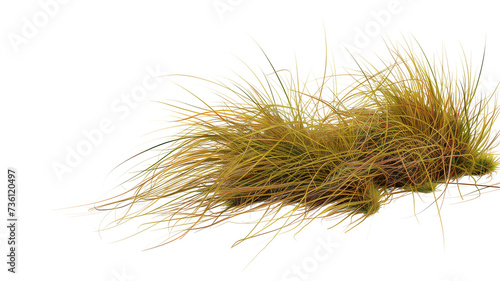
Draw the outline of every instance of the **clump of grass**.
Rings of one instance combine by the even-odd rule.
[[[482,67],[476,75],[465,61],[462,77],[454,77],[447,67],[446,59],[431,63],[424,53],[407,44],[389,46],[391,58],[380,68],[369,64],[350,74],[354,83],[342,91],[331,91],[332,97],[327,98],[327,83],[334,83],[339,76],[325,74],[315,92],[310,90],[289,72],[273,70],[272,75],[257,76],[257,84],[244,80],[240,83],[232,82],[228,85],[218,82],[209,82],[220,89],[222,105],[205,104],[205,108],[167,104],[179,113],[184,130],[177,136],[155,147],[170,144],[169,148],[162,151],[160,159],[138,173],[139,182],[119,198],[101,202],[95,209],[102,210],[125,208],[124,215],[114,223],[118,224],[144,215],[150,218],[147,228],[165,225],[177,231],[164,242],[169,242],[182,237],[191,231],[219,224],[246,213],[257,213],[261,216],[250,233],[238,242],[267,232],[302,227],[313,219],[336,217],[353,219],[352,223],[359,223],[396,197],[418,192],[435,194],[440,184],[445,186],[465,176],[479,177],[493,173],[500,162],[492,150],[496,145],[497,135],[491,132],[499,111],[493,93],[480,97],[477,92]]]

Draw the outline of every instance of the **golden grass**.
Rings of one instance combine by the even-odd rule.
[[[113,223],[119,224],[138,217],[149,217],[147,228],[158,226],[177,230],[164,242],[169,242],[182,237],[191,231],[222,223],[244,213],[257,213],[261,216],[250,233],[238,242],[264,233],[302,227],[313,219],[335,217],[350,218],[355,225],[378,211],[381,206],[400,196],[417,192],[432,192],[438,199],[437,186],[455,182],[463,176],[479,177],[493,173],[500,162],[492,150],[496,145],[497,135],[491,131],[499,112],[493,93],[479,94],[478,89],[482,66],[476,74],[465,60],[461,77],[453,76],[444,57],[440,62],[431,62],[421,49],[406,45],[389,45],[390,57],[381,68],[368,63],[359,70],[347,73],[354,83],[342,91],[328,90],[327,83],[333,83],[340,75],[325,75],[313,93],[289,71],[273,71],[272,75],[254,76],[259,79],[257,83],[231,81],[230,85],[207,81],[219,88],[222,103],[201,108],[166,104],[181,115],[178,122],[185,128],[179,135],[153,148],[168,144],[168,149],[162,150],[160,159],[136,175],[141,181],[120,197],[101,202],[95,210],[116,210],[124,207],[124,214]]]

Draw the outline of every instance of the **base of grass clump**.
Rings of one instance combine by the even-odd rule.
[[[383,192],[384,188],[377,186],[369,185],[365,190],[361,200],[357,203],[358,207],[355,209],[355,213],[364,214],[362,215],[368,216],[372,215],[378,212],[381,207],[383,199]]]
[[[417,186],[412,185],[406,186],[403,188],[406,190],[412,192],[428,193],[432,193],[435,192],[438,185],[438,183],[424,183]]]
[[[499,160],[495,159],[495,156],[491,154],[486,154],[488,155],[481,155],[475,158],[471,174],[473,176],[482,176],[490,174],[496,171],[499,165],[498,161]]]

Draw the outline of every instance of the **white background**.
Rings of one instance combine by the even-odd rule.
[[[223,77],[236,78],[236,74],[244,68],[238,57],[256,69],[271,71],[254,40],[260,44],[278,68],[294,68],[296,59],[304,76],[311,70],[312,78],[319,77],[325,58],[325,33],[330,61],[334,55],[337,68],[355,66],[343,48],[347,47],[360,55],[370,58],[374,52],[384,54],[384,36],[394,41],[413,35],[429,54],[438,53],[445,45],[451,61],[460,61],[461,44],[477,68],[486,44],[486,62],[482,89],[488,91],[500,78],[499,9],[494,1],[412,1],[408,0],[318,1],[247,1],[243,0],[171,1],[42,1],[3,1],[0,5],[0,92],[2,96],[1,123],[1,168],[16,167],[19,179],[18,275],[7,274],[7,264],[1,265],[1,280],[100,280],[104,281],[181,280],[500,280],[498,265],[500,261],[500,193],[491,191],[468,203],[454,197],[444,202],[442,213],[445,241],[435,206],[414,218],[412,197],[395,200],[354,230],[344,234],[346,224],[328,230],[336,221],[316,221],[295,236],[291,233],[279,236],[251,263],[270,237],[256,238],[231,249],[234,241],[243,237],[249,226],[228,224],[190,234],[183,239],[151,251],[141,251],[153,243],[148,234],[113,243],[133,229],[124,229],[120,232],[96,232],[104,214],[86,215],[88,207],[59,210],[66,207],[89,203],[105,197],[123,177],[120,173],[108,173],[119,163],[156,140],[150,132],[164,127],[168,113],[165,107],[155,102],[173,99],[190,101],[190,97],[167,78],[152,79],[148,69],[156,69],[156,75],[177,73],[195,75],[211,79]],[[88,140],[84,132],[93,132],[101,130],[103,136],[89,151],[58,177],[53,165],[67,165],[69,152]],[[140,97],[133,99],[132,93],[146,79],[156,83]],[[6,226],[0,229],[2,260],[6,259]],[[198,86],[194,80],[182,80],[183,86],[198,88],[200,97],[210,92]],[[1,216],[6,217],[6,192],[1,192]],[[415,206],[418,213],[433,200],[429,196]],[[103,132],[100,128],[103,121],[112,127]]]

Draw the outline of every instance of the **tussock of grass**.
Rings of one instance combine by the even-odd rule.
[[[496,144],[497,135],[493,135],[492,128],[499,111],[492,92],[480,98],[477,92],[481,72],[474,73],[465,62],[461,78],[454,77],[447,67],[446,59],[434,64],[418,49],[408,44],[389,46],[391,57],[381,69],[369,64],[350,74],[354,84],[340,92],[332,92],[334,98],[326,98],[327,84],[337,79],[338,75],[324,76],[316,91],[312,92],[289,72],[277,71],[259,78],[258,83],[252,84],[246,80],[240,83],[232,82],[230,86],[217,82],[209,82],[220,89],[222,105],[216,106],[206,104],[204,109],[169,104],[180,116],[179,120],[185,129],[177,138],[169,140],[173,145],[163,151],[160,159],[137,175],[142,180],[120,198],[106,201],[95,208],[104,210],[125,208],[124,216],[114,222],[118,224],[140,216],[147,216],[153,219],[147,228],[165,224],[179,231],[169,237],[167,242],[180,238],[190,231],[211,226],[248,212],[257,212],[263,216],[255,224],[255,228],[241,241],[273,230],[292,229],[306,225],[311,219],[332,217],[355,218],[353,222],[361,222],[394,198],[415,192],[436,193],[438,185],[446,185],[464,176],[485,176],[495,171],[499,162],[492,150]]]

